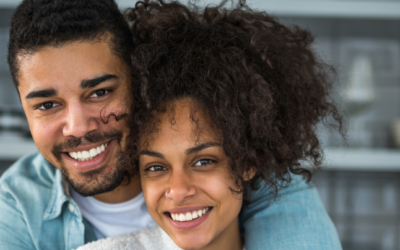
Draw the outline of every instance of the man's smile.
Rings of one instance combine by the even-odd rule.
[[[86,161],[91,160],[104,151],[106,151],[105,150],[109,144],[109,142],[102,144],[99,146],[95,146],[88,150],[76,151],[72,152],[68,152],[68,155],[72,158],[78,161]]]
[[[104,142],[97,144],[88,145],[84,147],[80,147],[71,151],[63,152],[62,157],[75,171],[80,172],[85,172],[100,168],[106,164],[110,159],[109,159],[112,154],[112,149],[119,145],[115,139],[108,142]]]

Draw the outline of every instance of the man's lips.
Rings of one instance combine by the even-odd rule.
[[[94,144],[83,147],[78,148],[73,151],[68,151],[67,154],[72,158],[79,161],[87,161],[92,159],[103,152],[107,147],[109,143],[110,142],[104,142],[106,143],[98,144]]]
[[[71,152],[71,151],[62,153],[62,157],[66,160],[69,165],[78,172],[84,172],[92,170],[97,168],[103,166],[107,159],[111,151],[113,146],[117,144],[116,140],[113,140],[107,143],[107,147],[104,146],[104,150],[99,154],[93,157],[90,157],[90,150],[94,148],[101,147],[101,145],[106,145],[100,143],[96,144],[88,145],[74,149],[72,150],[76,150],[80,149],[83,151],[74,151],[75,153],[84,151],[88,152],[88,148],[89,150],[89,157],[86,158],[86,157],[82,160],[77,160],[73,158],[70,156]],[[82,150],[85,149],[87,150]]]
[[[100,142],[84,145],[79,146],[74,148],[66,149],[61,152],[65,153],[80,151],[89,150],[95,147],[101,146],[103,144],[108,143],[113,139],[108,139],[108,140]]]

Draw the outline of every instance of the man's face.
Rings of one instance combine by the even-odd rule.
[[[74,42],[58,47],[48,46],[30,55],[22,55],[18,56],[19,64],[19,91],[22,105],[27,117],[33,139],[42,155],[51,163],[62,171],[76,191],[84,195],[93,195],[110,191],[119,185],[123,179],[125,171],[122,166],[118,166],[118,157],[124,149],[125,139],[128,132],[126,121],[122,120],[118,122],[112,116],[106,123],[108,113],[120,114],[125,112],[128,105],[129,91],[128,85],[130,80],[129,71],[126,64],[111,51],[106,40],[98,42]]]

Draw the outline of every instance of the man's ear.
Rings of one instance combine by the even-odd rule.
[[[243,177],[244,181],[248,181],[252,179],[255,175],[256,174],[256,170],[255,167],[250,167],[244,172]]]

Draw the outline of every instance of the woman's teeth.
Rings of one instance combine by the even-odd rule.
[[[106,149],[109,143],[105,143],[100,146],[93,148],[88,151],[84,151],[70,152],[68,153],[70,157],[78,161],[86,161],[90,160],[94,158],[101,153]]]
[[[198,210],[185,213],[169,213],[171,214],[171,218],[176,221],[190,221],[195,219],[199,217],[201,217],[211,209],[208,207],[202,210]]]

